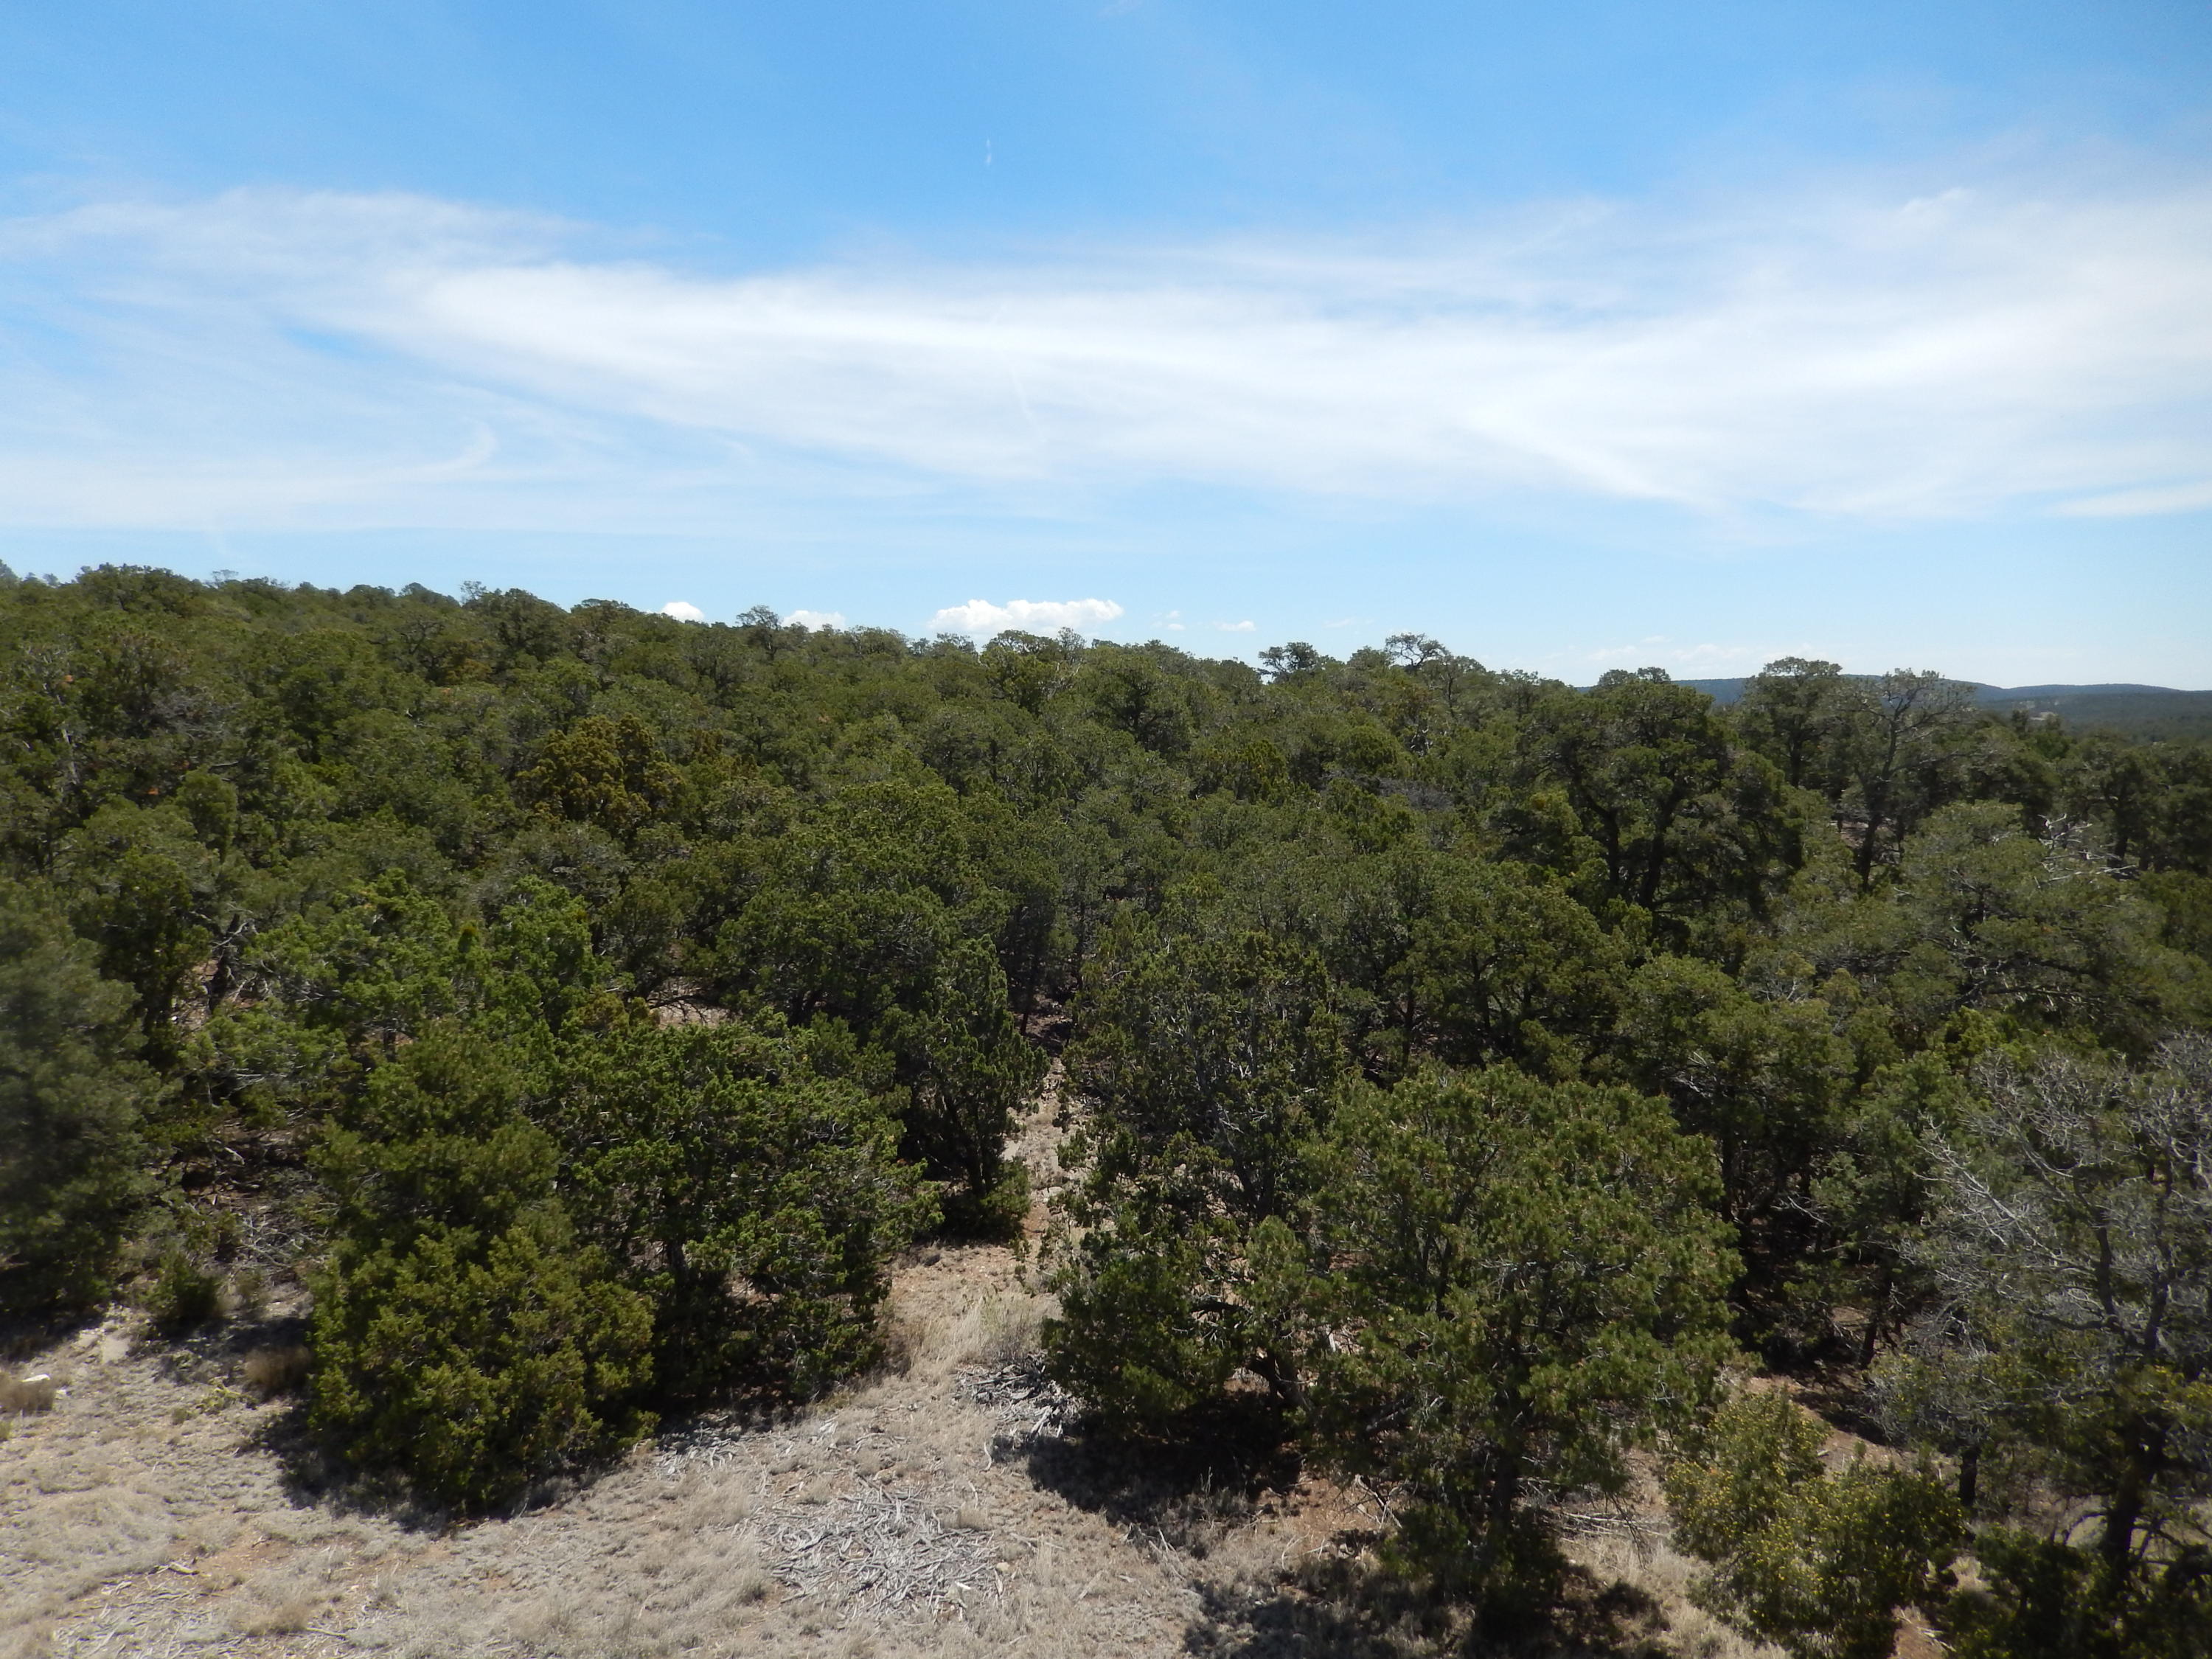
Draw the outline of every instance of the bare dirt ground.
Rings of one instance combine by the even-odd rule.
[[[976,1246],[918,1251],[896,1273],[893,1314],[903,1364],[788,1420],[763,1424],[709,1418],[672,1425],[588,1484],[542,1493],[516,1515],[459,1527],[424,1522],[312,1486],[299,1455],[296,1401],[263,1401],[246,1380],[246,1353],[295,1331],[296,1304],[178,1343],[156,1339],[130,1313],[82,1331],[17,1369],[64,1385],[51,1411],[16,1417],[0,1449],[0,1659],[111,1656],[514,1656],[516,1659],[675,1659],[676,1656],[819,1654],[849,1658],[1192,1655],[1251,1659],[1428,1654],[1453,1632],[1434,1608],[1362,1591],[1382,1513],[1374,1500],[1289,1469],[1168,1468],[1091,1447],[1035,1362],[1037,1328],[1050,1305],[1034,1286],[1034,1250]],[[1746,1659],[1754,1652],[1685,1601],[1689,1568],[1651,1522],[1591,1519],[1574,1546],[1585,1571],[1576,1604],[1556,1629],[1496,1651]],[[1042,1204],[1058,1179],[1049,1114],[1041,1110],[1018,1143]]]

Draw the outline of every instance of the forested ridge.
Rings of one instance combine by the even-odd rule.
[[[717,624],[505,592],[333,591],[106,567],[65,582],[0,578],[0,1308],[22,1333],[122,1296],[182,1329],[291,1273],[313,1287],[306,1413],[319,1439],[365,1474],[465,1511],[594,1462],[700,1404],[804,1401],[875,1362],[891,1259],[931,1232],[1012,1236],[1030,1202],[1006,1140],[1059,1053],[1073,1183],[1040,1254],[1058,1302],[1046,1363],[1105,1432],[1145,1444],[1255,1433],[1389,1496],[1391,1569],[1504,1622],[1541,1609],[1559,1581],[1558,1507],[1630,1490],[1637,1448],[1659,1455],[1677,1537],[1710,1565],[1700,1595],[1738,1626],[1802,1655],[1886,1655],[1899,1608],[1917,1605],[1969,1655],[2174,1655],[2212,1652],[2212,748],[1991,714],[1940,674],[1774,663],[1729,708],[1650,669],[1582,689],[1486,666],[1412,634],[1340,660],[1291,642],[1246,665],[1172,649],[1009,634],[989,642],[786,625],[765,610]],[[1752,1372],[1839,1376],[1891,1457],[1824,1467],[1820,1422]]]

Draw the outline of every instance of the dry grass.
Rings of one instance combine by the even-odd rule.
[[[283,1346],[149,1346],[140,1328],[118,1322],[84,1334],[36,1362],[70,1384],[44,1414],[22,1419],[0,1462],[0,1659],[222,1654],[311,1659],[368,1651],[423,1659],[715,1659],[715,1656],[821,1655],[825,1659],[1161,1659],[1197,1654],[1255,1659],[1326,1653],[1397,1659],[1436,1654],[1465,1632],[1414,1599],[1377,1593],[1367,1547],[1382,1517],[1364,1496],[1310,1480],[1196,1478],[1068,1439],[1066,1405],[1037,1372],[1031,1350],[1050,1307],[1008,1249],[974,1246],[923,1254],[897,1274],[893,1320],[904,1361],[796,1419],[773,1424],[708,1419],[676,1425],[588,1485],[517,1516],[439,1532],[300,1497],[275,1450],[296,1409],[281,1398],[294,1364]],[[1598,1532],[1576,1543],[1603,1643],[1563,1638],[1549,1653],[1745,1659],[1753,1651],[1683,1600],[1691,1566],[1651,1535]]]
[[[0,1415],[27,1415],[51,1411],[59,1394],[60,1385],[49,1376],[36,1375],[26,1377],[0,1376]]]
[[[303,1384],[311,1369],[312,1357],[305,1346],[296,1344],[256,1348],[246,1353],[240,1368],[244,1379],[265,1399],[290,1392]]]
[[[229,1652],[307,1659],[368,1650],[395,1656],[514,1655],[537,1659],[695,1659],[743,1655],[1157,1659],[1196,1653],[1255,1659],[1323,1652],[1396,1659],[1433,1654],[1460,1632],[1413,1605],[1363,1596],[1373,1507],[1318,1482],[1261,1491],[1159,1481],[1143,1466],[1068,1479],[1054,1459],[1066,1411],[1025,1352],[1048,1308],[1005,1249],[972,1248],[902,1271],[897,1301],[913,1339],[913,1362],[793,1420],[769,1425],[709,1419],[675,1427],[590,1485],[530,1512],[441,1534],[294,1498],[268,1440],[289,1407],[220,1384],[246,1358],[193,1362],[173,1350],[137,1351],[117,1328],[92,1333],[66,1351],[72,1385],[54,1411],[26,1422],[0,1474],[0,1656]],[[1751,1650],[1682,1601],[1690,1565],[1650,1541],[1597,1535],[1576,1547],[1595,1582],[1627,1581],[1648,1607],[1613,1652],[1743,1659]]]

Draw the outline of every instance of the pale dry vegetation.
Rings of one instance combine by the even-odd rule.
[[[1371,1550],[1385,1517],[1375,1499],[1272,1467],[1182,1468],[1085,1443],[1066,1399],[1042,1376],[1036,1346],[1051,1303],[1034,1288],[1034,1252],[971,1246],[920,1250],[898,1271],[884,1369],[799,1418],[768,1422],[713,1417],[674,1425],[584,1486],[534,1492],[517,1514],[450,1528],[309,1485],[315,1473],[298,1453],[295,1386],[301,1363],[280,1303],[262,1328],[167,1344],[122,1314],[35,1359],[50,1412],[21,1419],[0,1468],[0,1659],[71,1659],[89,1655],[514,1656],[516,1659],[647,1659],[817,1653],[848,1658],[1217,1655],[1233,1659],[1335,1654],[1407,1659],[1452,1644],[1462,1631],[1442,1609],[1376,1588]],[[1746,1659],[1754,1651],[1683,1600],[1690,1567],[1648,1523],[1588,1531],[1576,1548],[1589,1573],[1568,1621],[1529,1651]],[[1049,1119],[1040,1111],[1017,1145],[1037,1191],[1058,1180]]]
[[[37,1375],[22,1377],[0,1375],[0,1419],[43,1413],[52,1409],[58,1395],[59,1386],[51,1376]]]
[[[904,1363],[789,1422],[704,1420],[672,1429],[584,1488],[540,1494],[521,1514],[446,1531],[296,1490],[283,1455],[292,1407],[276,1392],[282,1344],[190,1349],[151,1341],[118,1316],[37,1361],[66,1391],[46,1414],[21,1419],[0,1477],[0,1655],[511,1655],[538,1659],[626,1659],[748,1654],[994,1656],[1421,1654],[1451,1630],[1429,1609],[1356,1595],[1380,1513],[1361,1496],[1309,1481],[1278,1492],[1091,1453],[1068,1435],[1068,1407],[1032,1363],[1037,1328],[1048,1310],[1006,1249],[974,1247],[924,1253],[900,1273],[896,1312]],[[1602,1650],[1738,1659],[1752,1651],[1681,1599],[1690,1568],[1648,1533],[1593,1534],[1577,1550],[1594,1577],[1590,1624],[1613,1632]]]

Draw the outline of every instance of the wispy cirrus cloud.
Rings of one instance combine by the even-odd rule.
[[[2174,185],[2124,198],[1990,187],[1896,200],[1806,197],[1688,214],[1591,204],[1528,211],[1445,237],[1096,251],[955,266],[858,262],[729,277],[641,257],[595,229],[416,197],[240,192],[184,206],[110,204],[0,224],[0,520],[22,525],[709,524],[736,502],[949,490],[988,502],[1190,480],[1284,495],[1468,497],[1506,490],[1877,520],[1973,514],[2039,503],[2069,514],[2173,513],[2212,505],[2212,187]]]

